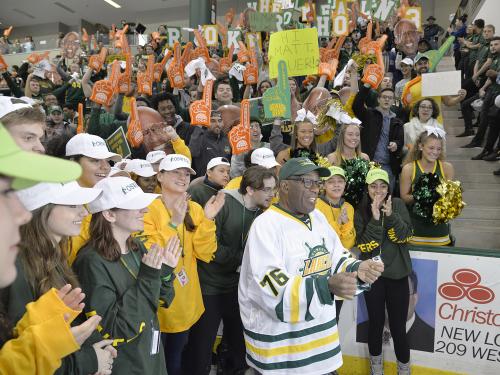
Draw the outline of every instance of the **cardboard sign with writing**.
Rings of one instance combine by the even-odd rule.
[[[233,47],[236,48],[238,47],[238,41],[242,41],[242,31],[239,29],[229,29],[227,35],[227,48]]]
[[[202,26],[203,32],[203,36],[205,40],[206,44],[206,46],[211,47],[217,47],[218,43],[218,29],[216,25],[204,25]]]
[[[385,21],[391,16],[395,9],[397,4],[397,0],[380,0],[375,6],[375,8],[373,12],[373,18],[374,18],[381,21]]]
[[[403,18],[411,21],[414,22],[418,30],[418,31],[422,31],[422,9],[423,8],[415,6],[417,7],[408,7]]]
[[[269,119],[274,118],[284,118],[289,119],[291,115],[291,97],[287,71],[287,65],[285,61],[281,60],[278,64],[278,74],[277,85],[266,90],[262,97],[262,101],[264,106],[265,117]]]
[[[284,31],[273,33],[270,38],[269,51],[269,77],[272,79],[278,77],[278,64],[281,60],[285,61],[288,71],[288,76],[304,76],[317,74],[317,70],[320,60],[319,56],[318,35],[316,27],[305,29]]]
[[[123,127],[119,127],[113,134],[109,136],[106,140],[107,145],[110,151],[119,154],[124,158],[128,158],[131,154],[131,150],[126,138],[125,131],[124,133]]]
[[[265,31],[269,32],[274,31],[280,31],[282,30],[292,23],[293,20],[298,20],[298,14],[292,10],[285,10],[285,11],[273,13],[267,13],[249,12],[249,18],[250,30],[254,32],[261,31]]]

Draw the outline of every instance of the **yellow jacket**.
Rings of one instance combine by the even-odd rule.
[[[90,222],[93,215],[89,214],[82,221],[80,233],[78,236],[74,236],[70,238],[68,242],[68,246],[67,257],[69,265],[72,265],[77,256],[78,252],[86,243],[90,237],[89,232]]]
[[[44,375],[53,374],[61,365],[61,359],[70,354],[80,349],[71,332],[69,323],[64,318],[64,314],[69,314],[71,322],[80,312],[69,309],[59,298],[55,289],[51,289],[36,301],[28,304],[26,313],[16,326],[17,338],[8,341],[0,351],[0,374],[19,375],[31,374]]]
[[[188,146],[187,146],[182,138],[178,137],[176,140],[171,142],[175,153],[180,154],[185,156],[189,159],[192,160],[192,158],[190,150]]]
[[[183,224],[179,225],[176,230],[168,225],[171,218],[161,199],[157,199],[148,207],[148,211],[144,217],[144,231],[145,243],[148,248],[155,243],[164,247],[168,239],[175,234],[180,238],[183,253],[174,271],[177,277],[174,281],[175,296],[171,305],[167,308],[159,307],[158,316],[161,332],[172,333],[186,331],[196,322],[204,312],[204,308],[197,270],[197,259],[208,263],[214,258],[214,254],[217,248],[215,222],[206,218],[202,207],[193,201],[189,201],[189,212],[196,227],[194,232],[188,231]],[[179,274],[183,269],[186,274],[188,281],[183,287],[179,280]]]
[[[226,190],[239,189],[239,188],[241,184],[242,176],[237,176],[229,181],[229,183],[223,188]]]
[[[352,205],[347,202],[344,202],[341,207],[336,208],[332,206],[320,197],[316,202],[316,208],[323,213],[326,217],[328,221],[339,237],[341,241],[343,246],[348,250],[355,246],[356,234],[354,226],[354,210]],[[337,220],[341,213],[342,208],[346,208],[349,221],[341,226]]]

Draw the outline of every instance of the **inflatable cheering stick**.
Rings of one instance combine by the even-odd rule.
[[[253,85],[258,83],[258,67],[255,49],[251,47],[250,54],[250,61],[251,62],[247,63],[246,68],[243,73],[244,84],[249,85]]]
[[[142,128],[141,124],[139,120],[136,102],[135,98],[132,97],[130,102],[131,110],[130,117],[129,115],[128,122],[127,139],[132,147],[136,148],[140,146],[143,142],[143,137]]]
[[[229,131],[228,136],[232,150],[232,154],[236,155],[244,153],[251,149],[250,136],[250,104],[247,98],[241,101],[240,114],[240,124],[234,127]]]
[[[178,41],[174,42],[173,54],[173,58],[167,70],[167,75],[169,79],[171,87],[181,89],[184,87],[184,69],[181,60],[180,45]]]

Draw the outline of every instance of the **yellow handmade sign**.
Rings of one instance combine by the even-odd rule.
[[[306,29],[298,29],[278,32],[271,34],[269,46],[269,74],[270,78],[276,78],[278,75],[278,62],[281,60],[285,61],[288,68],[288,76],[304,76],[317,74],[319,62],[318,32],[316,28],[308,28]]]

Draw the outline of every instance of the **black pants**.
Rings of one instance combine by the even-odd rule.
[[[461,53],[459,49],[455,49],[457,50],[454,50],[455,69],[458,70],[460,69],[460,67]]]
[[[490,89],[483,98],[483,105],[480,112],[480,119],[479,126],[477,132],[472,141],[481,144],[485,137],[489,124],[492,120],[489,118],[488,114],[490,110],[490,107],[494,106],[495,95],[492,94]]]
[[[479,99],[479,94],[475,94],[467,99],[463,100],[460,104],[463,117],[465,126],[465,130],[472,130],[473,128],[473,116],[474,110],[471,105],[475,100]]]
[[[212,349],[221,320],[223,321],[224,328],[223,333],[223,340],[227,345],[229,349],[229,357],[232,361],[229,366],[236,372],[247,367],[246,362],[246,352],[243,334],[243,328],[239,311],[238,298],[238,293],[235,291],[231,293],[219,295],[203,295],[203,299],[205,311],[196,324],[191,327],[189,334],[189,340],[183,355],[183,373],[186,375],[204,375],[209,373],[212,355]]]
[[[488,123],[489,129],[485,146],[484,149],[490,152],[493,152],[495,148],[495,144],[496,144],[500,134],[500,113],[499,115],[500,110],[493,107],[490,111],[496,112],[494,115],[490,112],[488,118]]]
[[[370,355],[377,356],[381,354],[382,350],[382,338],[385,319],[385,308],[387,307],[390,331],[393,339],[395,353],[398,360],[403,363],[408,363],[410,359],[410,351],[406,331],[406,325],[409,301],[409,286],[407,277],[397,280],[380,277],[376,282],[372,284],[371,290],[365,293],[365,298],[369,319],[368,344]]]

